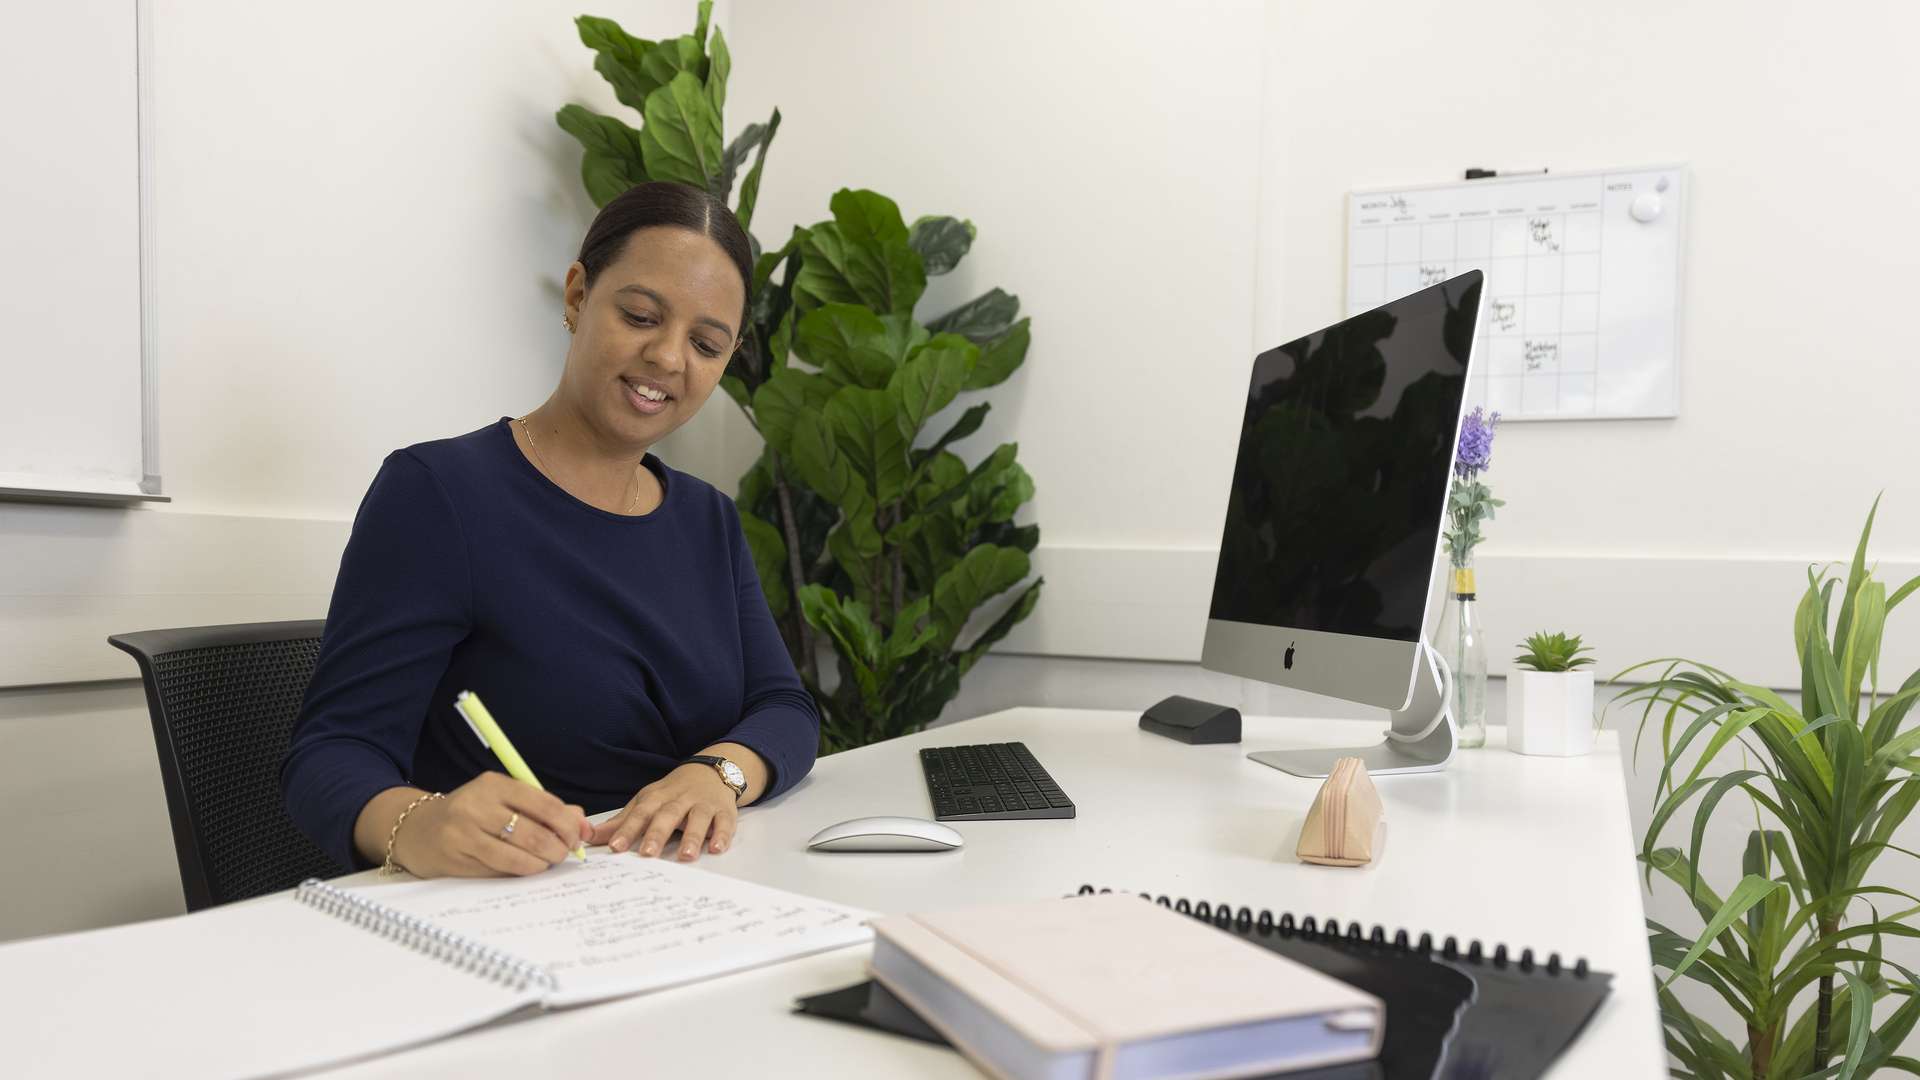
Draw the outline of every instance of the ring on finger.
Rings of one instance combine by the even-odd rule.
[[[520,815],[517,811],[512,813],[510,819],[500,832],[499,835],[502,840],[509,840],[514,832]]]

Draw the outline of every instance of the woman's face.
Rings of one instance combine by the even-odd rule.
[[[585,287],[583,266],[576,261],[568,271],[564,289],[567,312],[576,327],[562,380],[563,389],[595,428],[616,441],[649,447],[690,419],[710,396],[736,346],[746,291],[739,272],[714,239],[679,227],[651,227],[631,233],[618,259],[601,270],[590,290]]]

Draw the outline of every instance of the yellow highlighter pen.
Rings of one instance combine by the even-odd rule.
[[[511,777],[544,791],[544,787],[530,769],[477,695],[470,691],[462,691],[456,698],[455,707],[476,735],[499,759]],[[580,843],[572,853],[583,862],[586,858],[584,844]]]

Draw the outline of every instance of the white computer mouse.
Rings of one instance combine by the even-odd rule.
[[[903,816],[875,816],[849,820],[821,829],[808,842],[808,849],[816,851],[911,852],[945,851],[959,849],[965,841],[956,830],[935,821]]]

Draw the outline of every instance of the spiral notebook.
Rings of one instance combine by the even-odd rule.
[[[1584,959],[1565,964],[1557,953],[1538,957],[1530,950],[1444,940],[1436,944],[1430,936],[1316,919],[1143,894],[1144,898],[1215,926],[1372,994],[1386,1005],[1386,1028],[1379,1058],[1372,1062],[1285,1074],[1289,1080],[1530,1080],[1541,1075],[1577,1037],[1610,991],[1611,975],[1589,969]],[[933,1042],[946,1041],[880,984],[864,983],[800,1000],[797,1011]]]
[[[864,912],[661,860],[601,852],[528,878],[430,881],[357,889],[310,880],[292,893],[169,919],[0,947],[0,1016],[34,1038],[16,1040],[8,1064],[13,1076],[117,1075],[219,1077],[269,1076],[308,1070],[431,1041],[514,1014],[650,992],[868,940]]]

